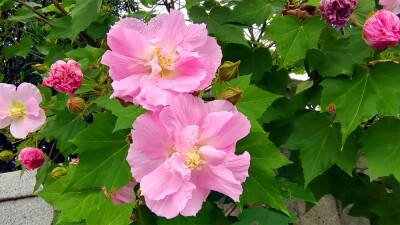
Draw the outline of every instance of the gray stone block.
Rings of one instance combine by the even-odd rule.
[[[20,179],[20,175],[21,171],[10,172],[8,173],[0,174],[0,200],[6,198],[11,198],[29,195],[32,195],[33,190],[36,180],[35,181],[36,170],[34,171],[25,171],[25,172],[21,178]]]
[[[0,213],[1,211],[0,220],[0,224],[3,225],[51,225],[53,216],[53,211],[52,207],[39,197],[29,197],[31,198],[17,199],[19,200],[0,202]]]

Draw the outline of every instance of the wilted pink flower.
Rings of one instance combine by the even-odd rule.
[[[321,0],[319,4],[319,8],[322,15],[325,19],[326,23],[330,23],[335,25],[339,27],[344,27],[346,24],[347,20],[356,8],[357,4],[358,4],[358,0]]]
[[[135,201],[136,197],[134,190],[134,188],[137,183],[133,178],[131,178],[130,183],[127,185],[121,188],[116,191],[111,191],[108,196],[111,195],[111,198],[114,205],[119,204],[130,203],[134,201]],[[103,190],[106,195],[107,195],[107,191],[106,191],[105,187],[102,187]]]
[[[250,159],[248,151],[241,155],[235,155],[235,148],[236,142],[247,135],[250,129],[250,121],[229,102],[225,100],[216,100],[205,104],[201,99],[188,95],[179,95],[170,100],[170,105],[158,112],[148,112],[138,117],[133,124],[132,137],[132,143],[128,152],[127,160],[131,167],[132,176],[140,183],[141,194],[145,197],[146,205],[157,215],[169,218],[176,217],[179,213],[185,216],[194,216],[201,208],[211,190],[223,193],[237,202],[243,190],[241,184],[247,178]]]
[[[384,7],[382,8],[389,11],[391,11],[396,14],[399,14],[400,12],[400,0],[379,0],[379,4]]]
[[[44,153],[40,150],[37,148],[28,147],[21,150],[18,157],[22,165],[23,165],[27,168],[28,172],[29,170],[33,170],[41,166],[44,162]]]
[[[10,129],[10,133],[17,138],[25,138],[28,133],[39,130],[46,120],[44,110],[39,107],[39,103],[42,101],[42,97],[37,87],[29,83],[23,83],[19,85],[17,89],[14,85],[0,83],[0,129],[1,129],[11,124]]]
[[[400,35],[400,21],[396,14],[386,10],[381,9],[377,11],[374,15],[367,19],[363,27],[363,35],[368,45],[372,46],[376,49],[383,49],[387,47],[396,46],[398,42]]]
[[[71,162],[69,163],[74,164],[79,164],[79,158],[75,158],[71,159]]]
[[[74,93],[74,90],[79,88],[82,84],[82,79],[83,75],[81,69],[79,68],[80,64],[75,61],[71,59],[67,62],[60,60],[56,61],[55,63],[51,65],[51,70],[49,73],[50,77],[43,78],[42,86],[54,87],[55,91],[68,93],[71,97]]]
[[[140,105],[149,110],[159,110],[168,105],[172,98],[180,93],[190,93],[204,88],[210,84],[220,63],[222,56],[221,50],[214,38],[207,36],[206,24],[194,24],[186,25],[183,13],[171,9],[171,15],[161,14],[151,19],[148,25],[134,18],[124,18],[112,26],[107,36],[107,43],[112,51],[106,51],[102,58],[101,63],[110,66],[109,74],[113,80],[112,84],[114,91],[112,97],[117,97],[125,101]]]

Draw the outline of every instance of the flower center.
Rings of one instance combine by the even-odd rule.
[[[195,146],[192,151],[192,152],[186,154],[186,157],[185,164],[189,169],[193,170],[199,167],[202,163],[201,157],[199,153],[198,148],[199,147]]]
[[[159,58],[158,59],[159,66],[161,67],[163,71],[166,70],[168,70],[168,68],[171,64],[172,60],[172,56],[173,55],[169,54],[166,56],[165,57],[162,53],[162,49],[160,47],[156,47],[151,55],[150,60],[155,57]]]
[[[22,117],[25,113],[25,109],[24,105],[17,104],[13,106],[13,107],[9,109],[9,116],[13,119],[17,119]]]

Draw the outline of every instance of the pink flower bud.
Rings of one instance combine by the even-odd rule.
[[[400,21],[396,14],[386,10],[382,9],[377,11],[374,15],[368,18],[364,25],[363,30],[363,35],[365,39],[367,44],[377,49],[383,49],[387,47],[396,46],[400,37]]]
[[[70,163],[73,164],[79,164],[79,158],[73,158]]]
[[[27,168],[28,172],[29,170],[33,170],[41,166],[44,162],[44,153],[40,150],[37,148],[28,147],[23,149],[22,149],[20,153],[19,154],[19,159],[22,164],[23,165]]]
[[[325,19],[326,23],[330,23],[335,25],[339,27],[344,27],[346,24],[347,20],[356,8],[357,4],[358,4],[358,0],[322,0],[319,4],[319,8],[322,15]]]
[[[67,102],[67,107],[70,112],[74,113],[78,113],[82,111],[83,111],[84,107],[85,107],[85,103],[84,99],[77,97],[71,97]]]
[[[80,64],[75,61],[71,59],[67,62],[60,60],[56,61],[55,63],[51,65],[51,70],[49,73],[50,77],[43,78],[42,86],[54,87],[55,90],[59,92],[63,92],[67,93],[72,96],[75,89],[81,87],[82,83],[82,79],[83,75],[81,69],[79,68]]]

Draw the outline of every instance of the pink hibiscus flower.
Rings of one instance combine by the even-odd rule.
[[[148,25],[134,18],[124,18],[112,26],[107,36],[107,43],[112,51],[106,51],[102,58],[101,63],[110,66],[109,74],[113,80],[112,84],[114,91],[112,97],[117,97],[125,101],[142,105],[145,109],[156,111],[169,104],[173,97],[181,93],[190,93],[204,88],[210,84],[220,63],[222,56],[221,50],[214,38],[207,36],[206,24],[194,24],[186,25],[183,13],[171,9],[171,15],[161,14],[151,19]]]
[[[28,172],[29,170],[33,170],[39,167],[44,163],[45,159],[44,154],[41,150],[37,148],[28,147],[23,149],[22,149],[18,157],[22,165],[23,165],[27,168]]]
[[[400,36],[400,20],[397,15],[387,10],[382,9],[379,10],[372,16],[367,19],[363,27],[363,35],[365,40],[367,44],[377,49],[382,49],[398,45],[398,43]]]
[[[132,143],[128,152],[127,160],[130,165],[133,177],[140,183],[141,193],[144,197],[148,207],[159,216],[169,218],[176,217],[179,213],[185,216],[194,216],[201,208],[211,190],[227,195],[235,201],[239,201],[239,197],[243,191],[241,184],[247,178],[250,161],[250,156],[247,151],[241,155],[234,155],[236,142],[247,135],[250,130],[250,122],[243,114],[237,111],[235,106],[225,100],[218,100],[206,103],[200,99],[190,95],[179,95],[170,100],[170,105],[159,112],[148,112],[138,117],[133,124],[132,137]]]
[[[379,0],[379,4],[384,7],[382,8],[389,11],[391,11],[396,14],[399,14],[400,12],[400,0]]]
[[[57,61],[51,65],[51,70],[49,73],[50,77],[43,78],[42,86],[53,87],[56,91],[61,92],[68,93],[71,97],[74,93],[74,90],[78,89],[82,84],[82,79],[83,75],[80,68],[80,64],[75,61],[71,59],[66,62],[62,60]]]
[[[10,129],[10,133],[17,138],[25,138],[28,133],[36,131],[45,123],[46,117],[43,109],[39,108],[39,104],[42,100],[42,97],[37,87],[29,83],[21,83],[16,90],[16,86],[10,84],[0,83],[0,129],[4,128],[11,124]]]

